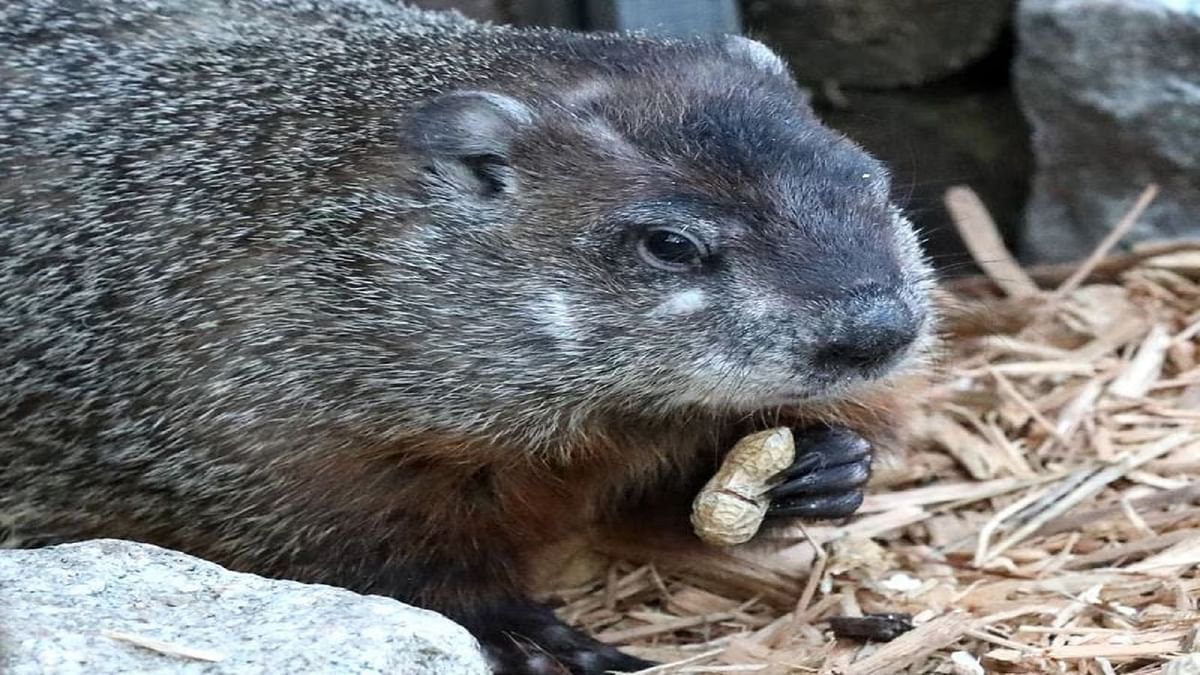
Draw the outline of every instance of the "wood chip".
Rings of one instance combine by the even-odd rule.
[[[869,657],[854,663],[844,671],[845,675],[887,675],[900,672],[913,665],[921,662],[931,654],[946,647],[954,644],[975,627],[976,621],[968,616],[961,614],[952,614],[937,618],[922,625],[883,646]]]

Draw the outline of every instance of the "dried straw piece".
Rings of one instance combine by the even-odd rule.
[[[1111,395],[1132,398],[1140,398],[1146,395],[1154,383],[1159,380],[1166,360],[1167,352],[1173,341],[1169,331],[1166,326],[1159,324],[1154,326],[1139,347],[1136,355],[1125,370],[1109,384],[1108,391]]]
[[[1150,184],[1143,191],[1135,203],[1106,236],[1091,254],[1055,291],[1055,298],[1060,299],[1079,287],[1114,246],[1134,227],[1144,211],[1157,196],[1159,189],[1156,184]]]
[[[1065,512],[1075,505],[1094,495],[1106,486],[1138,467],[1169,452],[1189,440],[1188,435],[1176,433],[1134,454],[1128,456],[1118,463],[1097,472],[1090,476],[1068,494],[1054,501],[981,557],[983,564],[1026,538],[1055,517]]]
[[[873,654],[865,659],[855,662],[844,671],[845,675],[887,675],[900,672],[912,665],[921,662],[931,654],[945,647],[954,644],[977,625],[977,621],[964,614],[952,614],[933,619],[883,646]]]
[[[975,192],[966,186],[955,186],[948,189],[944,197],[944,203],[964,243],[987,276],[1009,296],[1016,297],[1039,294],[1039,288],[1016,262],[1004,243],[998,229],[986,208]]]

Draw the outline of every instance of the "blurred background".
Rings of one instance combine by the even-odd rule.
[[[1148,183],[1158,184],[1161,192],[1117,250],[1128,249],[1143,241],[1200,237],[1200,0],[416,0],[413,4],[436,9],[455,8],[472,17],[502,23],[555,26],[588,30],[637,29],[670,34],[741,32],[766,42],[787,58],[821,116],[893,166],[897,194],[926,234],[930,251],[945,276],[977,272],[941,200],[948,186],[965,185],[973,189],[992,215],[1010,248],[1026,263],[1067,261],[1085,256],[1130,207]]]

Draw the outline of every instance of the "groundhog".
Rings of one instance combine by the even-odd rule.
[[[128,538],[183,550],[240,570],[386,595],[444,613],[473,631],[499,673],[599,673],[648,665],[570,628],[529,597],[529,570],[540,550],[586,528],[658,523],[686,536],[689,503],[736,438],[771,425],[792,425],[802,451],[773,491],[772,520],[843,517],[859,506],[874,450],[892,441],[907,402],[890,383],[921,368],[931,340],[930,277],[913,228],[893,202],[886,167],[818,121],[781,59],[761,43],[735,35],[681,39],[500,27],[376,0],[23,0],[0,5],[0,487],[0,543],[34,547],[92,537]]]

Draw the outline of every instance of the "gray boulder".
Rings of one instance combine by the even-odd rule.
[[[1018,94],[1034,132],[1033,146],[1038,167],[1027,213],[1023,257],[1039,261],[1065,260],[1085,255],[1126,211],[1149,182],[1158,183],[1162,190],[1126,243],[1156,239],[1200,236],[1200,3],[1195,0],[1021,0],[1017,17],[1018,53],[1015,71]]]
[[[365,596],[332,587],[271,580],[254,575],[232,572],[211,563],[158,547],[115,540],[100,540],[31,550],[0,550],[0,672],[10,675],[253,673],[377,673],[485,675],[490,672],[472,636],[464,629],[441,615],[377,596]]]

